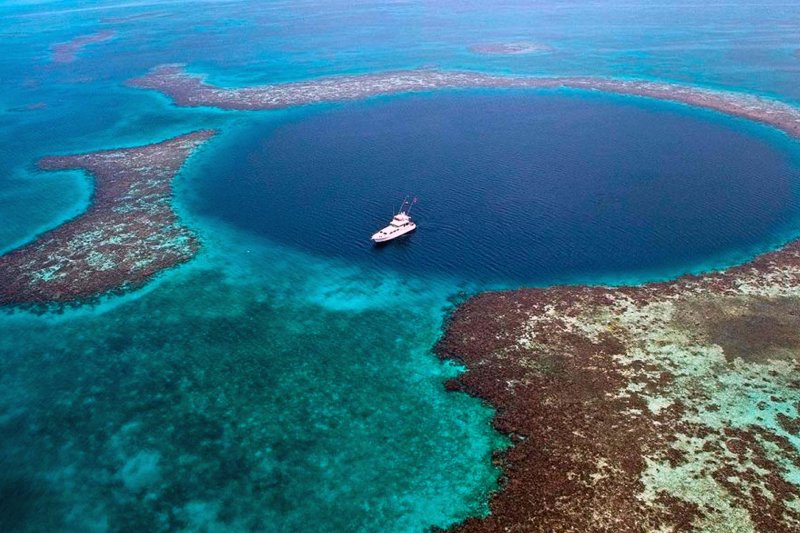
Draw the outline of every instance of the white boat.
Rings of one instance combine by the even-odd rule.
[[[411,232],[416,229],[416,225],[409,216],[410,209],[416,202],[416,198],[411,202],[405,199],[398,213],[394,215],[389,225],[380,230],[372,235],[371,240],[376,243],[384,243]]]

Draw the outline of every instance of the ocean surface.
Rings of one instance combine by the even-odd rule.
[[[126,87],[123,82],[159,64],[181,62],[219,84],[233,86],[426,66],[536,75],[593,75],[658,79],[756,93],[800,105],[800,4],[785,2],[669,3],[638,1],[504,3],[487,10],[484,2],[107,2],[10,0],[0,4],[0,252],[12,249],[83,211],[90,202],[92,181],[79,172],[38,172],[34,162],[44,156],[150,143],[200,128],[217,127],[223,133],[189,161],[175,182],[177,211],[204,243],[199,256],[138,291],[103,302],[42,315],[0,309],[0,531],[237,531],[419,531],[484,514],[499,474],[490,457],[507,442],[491,428],[492,409],[461,393],[446,393],[442,382],[462,369],[438,362],[431,351],[449,310],[467,294],[492,288],[583,282],[619,284],[661,279],[728,266],[785,243],[800,233],[800,153],[796,142],[766,127],[675,104],[565,91],[451,91],[267,112],[233,112],[179,108],[159,94]],[[417,233],[393,245],[374,249],[367,240],[407,193],[416,196]],[[550,52],[516,56],[481,56],[468,50],[474,44],[519,41],[547,44]],[[84,46],[69,63],[53,61],[52,45],[108,29],[112,39]]]
[[[372,271],[390,270],[407,275],[456,277],[480,284],[537,285],[613,278],[622,274],[661,277],[704,269],[709,258],[732,262],[760,248],[776,244],[799,227],[800,211],[796,196],[800,175],[795,142],[767,128],[674,104],[592,94],[494,90],[453,92],[376,99],[366,102],[299,111],[244,127],[222,158],[215,153],[199,157],[203,166],[188,203],[192,211],[318,256],[339,258]],[[389,246],[374,247],[367,237],[388,222],[404,197],[418,199],[412,210],[420,231]]]

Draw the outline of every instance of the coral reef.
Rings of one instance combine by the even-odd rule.
[[[513,438],[515,446],[499,459],[506,475],[505,488],[492,498],[490,517],[470,519],[457,529],[467,531],[528,530],[639,530],[797,531],[800,526],[800,438],[800,243],[795,243],[723,272],[634,287],[559,287],[480,294],[457,309],[439,346],[440,356],[464,361],[469,371],[447,385],[484,399],[498,408],[495,427]]]
[[[160,271],[190,259],[198,250],[198,242],[194,234],[181,225],[171,206],[171,181],[189,155],[216,132],[209,130],[202,130],[148,146],[102,151],[80,155],[43,158],[38,165],[43,169],[84,169],[95,177],[95,188],[91,207],[80,216],[42,235],[32,242],[0,257],[0,304],[44,304],[85,300],[107,292],[138,286]]]
[[[105,30],[96,33],[80,36],[66,42],[54,44],[51,48],[51,58],[53,63],[72,63],[76,59],[78,54],[82,49],[91,44],[103,42],[112,39],[115,35],[114,31]]]
[[[300,82],[239,88],[221,88],[207,84],[202,76],[187,73],[181,65],[163,65],[154,69],[144,76],[128,81],[131,86],[157,90],[169,96],[180,106],[209,106],[227,109],[249,110],[283,108],[300,105],[360,99],[378,95],[442,89],[495,88],[514,88],[549,89],[566,88],[646,97],[682,103],[752,120],[773,126],[795,136],[800,136],[800,110],[779,101],[748,94],[661,82],[584,77],[520,77],[495,75],[472,72],[442,71],[424,69],[383,73],[333,77]]]
[[[552,47],[545,44],[533,42],[519,41],[521,42],[503,43],[486,43],[473,45],[469,48],[471,52],[484,55],[520,55],[545,53],[553,51]]]

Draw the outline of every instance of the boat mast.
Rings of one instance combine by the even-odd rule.
[[[406,214],[410,214],[410,211],[413,206],[417,201],[417,197],[414,197],[412,202],[409,203],[409,206],[407,212],[406,210]]]
[[[403,213],[405,212],[404,209],[406,205],[408,202],[408,196],[405,196],[398,213]]]

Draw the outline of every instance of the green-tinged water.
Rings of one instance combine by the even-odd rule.
[[[33,317],[21,314],[4,319],[0,381],[1,429],[15,438],[3,440],[2,504],[4,528],[43,531],[61,527],[80,530],[126,527],[139,531],[181,527],[260,530],[419,530],[431,525],[445,526],[470,514],[486,512],[487,495],[498,474],[489,461],[492,450],[503,444],[487,423],[491,412],[469,396],[444,392],[442,380],[459,372],[452,364],[440,364],[428,351],[436,340],[452,286],[400,278],[319,261],[255,241],[246,241],[220,228],[201,257],[140,294],[113,302],[101,313],[68,310],[63,316]]]

